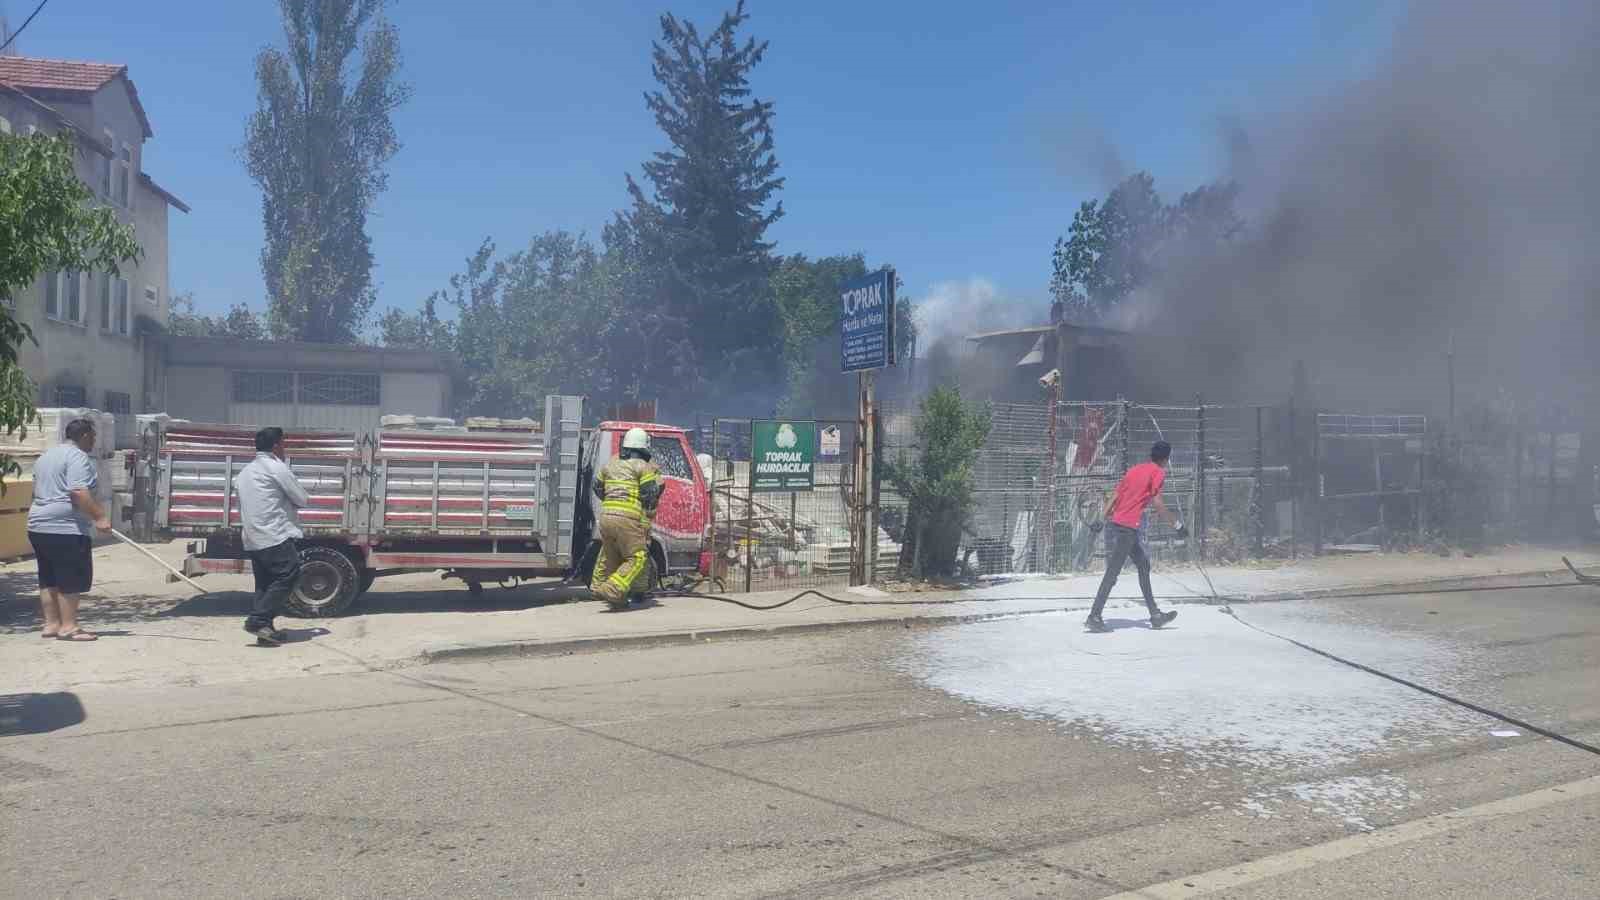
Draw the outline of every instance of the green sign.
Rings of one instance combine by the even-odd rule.
[[[813,490],[816,443],[816,422],[754,421],[752,425],[752,463],[751,486],[753,492],[809,492]]]

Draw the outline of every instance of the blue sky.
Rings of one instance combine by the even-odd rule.
[[[1224,116],[1257,119],[1368,72],[1390,39],[1400,0],[1177,2],[933,3],[750,0],[751,33],[772,43],[753,84],[759,96],[773,100],[787,214],[772,231],[781,252],[817,255],[857,251],[897,266],[913,299],[970,284],[1041,312],[1047,296],[1051,246],[1081,201],[1105,193],[1109,159],[1152,171],[1164,192],[1178,193],[1214,176],[1223,157],[1217,122]],[[640,95],[651,86],[649,46],[665,8],[710,28],[730,0],[531,0],[461,3],[396,0],[392,7],[416,96],[396,117],[404,147],[391,166],[390,188],[372,218],[380,307],[413,307],[448,278],[486,235],[508,251],[548,228],[597,232],[625,197],[623,178],[662,143]],[[275,3],[264,0],[168,0],[139,4],[101,0],[53,0],[19,42],[24,54],[126,63],[152,118],[155,137],[146,147],[145,169],[195,210],[172,219],[172,290],[193,291],[201,310],[220,310],[239,300],[261,307],[259,195],[236,157],[245,119],[254,107],[253,54],[281,37]],[[0,0],[14,28],[33,8],[36,0]]]

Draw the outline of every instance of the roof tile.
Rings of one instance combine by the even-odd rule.
[[[0,79],[22,89],[80,91],[93,92],[127,70],[125,65],[20,57],[0,56]]]

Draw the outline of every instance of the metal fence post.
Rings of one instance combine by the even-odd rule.
[[[1122,413],[1122,435],[1120,459],[1121,469],[1121,474],[1125,474],[1131,466],[1131,452],[1132,440],[1131,431],[1132,427],[1131,402],[1125,399],[1119,399]]]
[[[1549,432],[1549,456],[1547,474],[1547,497],[1545,523],[1547,533],[1553,534],[1556,530],[1555,521],[1555,513],[1557,497],[1557,482],[1556,478],[1558,447],[1558,433],[1555,429],[1559,426],[1553,421],[1548,422]]]
[[[1288,405],[1288,418],[1291,474],[1291,559],[1298,559],[1299,510],[1304,487],[1306,465],[1298,430],[1297,415],[1297,407],[1292,393]]]
[[[1323,527],[1323,476],[1321,462],[1321,433],[1320,414],[1314,409],[1309,411],[1312,434],[1312,466],[1313,508],[1312,512],[1313,548],[1313,556],[1320,556],[1322,551]]]
[[[745,569],[744,590],[747,594],[752,591],[753,569],[754,524],[755,520],[753,493],[755,459],[753,453],[754,444],[753,421],[745,425],[750,438],[751,456],[748,466],[746,493],[746,504]]]
[[[1255,481],[1251,513],[1254,530],[1254,554],[1258,559],[1264,555],[1265,506],[1264,501],[1265,490],[1263,470],[1264,462],[1264,453],[1263,408],[1259,406],[1255,407],[1256,433],[1254,461],[1254,473]]]
[[[1197,394],[1195,400],[1197,415],[1197,467],[1196,474],[1198,493],[1198,500],[1196,512],[1196,535],[1198,542],[1198,556],[1201,561],[1205,560],[1206,550],[1207,478],[1206,473],[1206,424],[1205,407],[1201,396]]]

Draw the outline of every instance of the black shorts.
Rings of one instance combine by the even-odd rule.
[[[36,557],[40,588],[54,588],[65,594],[73,595],[86,593],[92,585],[93,577],[92,543],[89,537],[81,535],[38,533],[29,531],[28,536]]]

